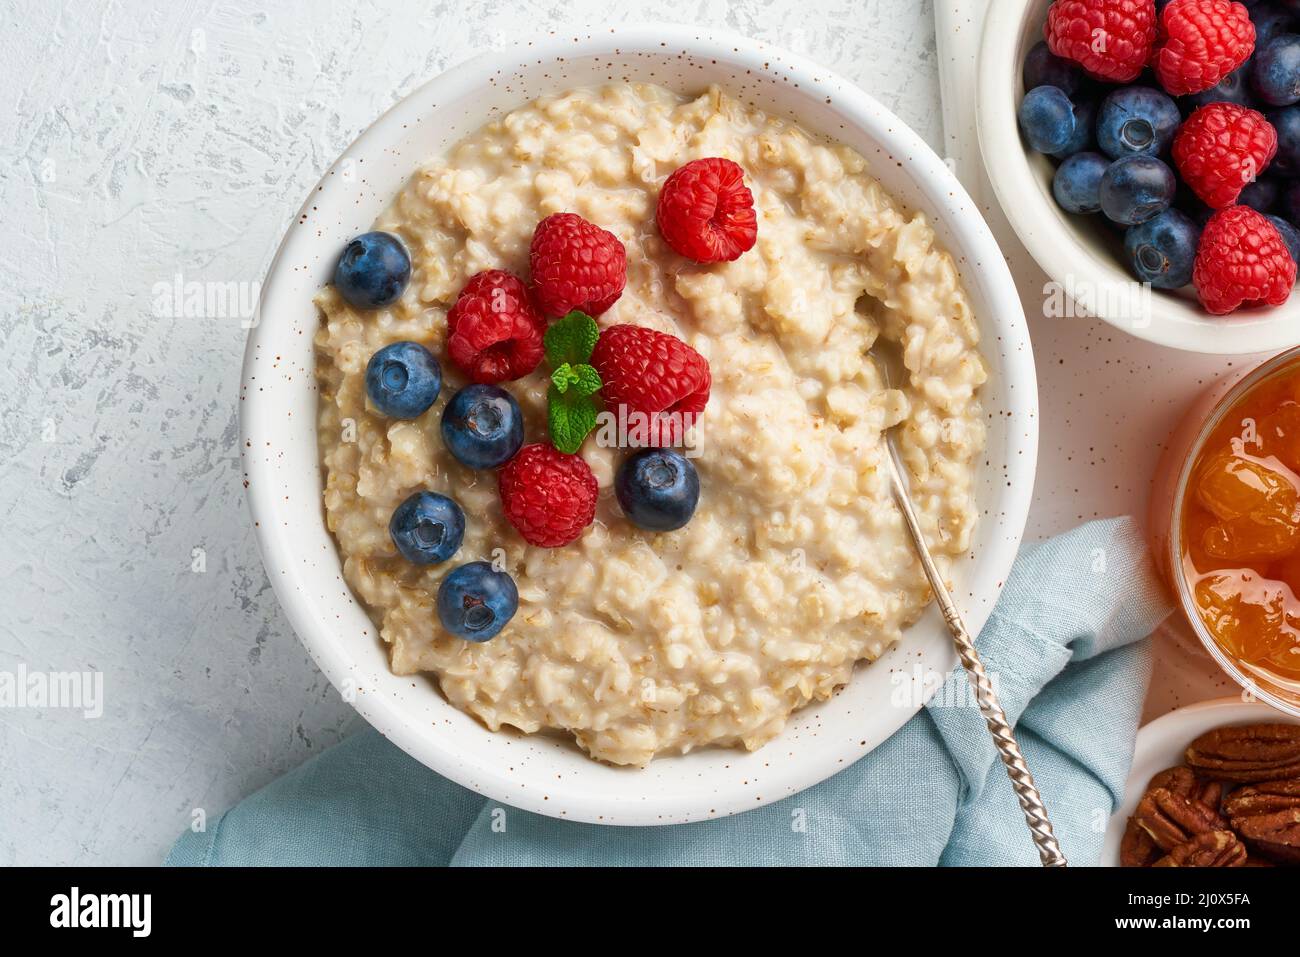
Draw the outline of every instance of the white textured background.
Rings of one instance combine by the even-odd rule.
[[[810,56],[862,85],[939,148],[942,136],[931,0],[572,0],[536,3],[430,0],[348,3],[319,0],[125,0],[0,0],[0,224],[0,345],[3,353],[0,430],[0,670],[102,671],[106,712],[96,721],[58,710],[0,709],[0,864],[154,863],[200,807],[211,815],[349,732],[356,719],[308,659],[276,605],[258,556],[243,499],[236,446],[238,377],[245,332],[237,319],[173,319],[154,315],[153,284],[172,280],[257,283],[302,199],[339,152],[394,100],[455,62],[538,29],[643,20],[722,25]],[[195,549],[202,549],[207,570],[194,572]]]

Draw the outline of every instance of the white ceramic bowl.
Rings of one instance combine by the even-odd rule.
[[[1261,723],[1279,723],[1300,724],[1300,718],[1285,715],[1260,702],[1245,702],[1239,697],[1226,697],[1177,709],[1149,723],[1140,730],[1136,738],[1134,757],[1122,804],[1113,815],[1108,826],[1100,861],[1103,866],[1120,867],[1120,844],[1128,821],[1152,777],[1160,771],[1183,763],[1184,752],[1190,743],[1200,735],[1217,727]]]
[[[940,159],[909,128],[856,87],[813,63],[735,35],[662,25],[615,28],[587,35],[553,35],[484,55],[445,73],[402,100],[358,138],[309,195],[277,254],[264,288],[259,321],[247,344],[242,391],[242,452],[250,503],[268,575],[291,623],[325,674],[371,724],[420,761],[458,783],[513,806],[563,818],[626,825],[674,823],[735,813],[791,795],[840,771],[892,734],[921,706],[921,692],[907,693],[916,667],[947,671],[956,664],[941,618],[932,609],[883,660],[860,670],[845,691],[796,715],[783,735],[755,753],[715,748],[657,760],[645,770],[618,769],[593,762],[560,736],[493,733],[443,700],[431,679],[393,676],[374,627],[343,581],[338,554],[324,524],[315,429],[317,403],[312,338],[320,320],[311,298],[327,282],[344,242],[370,225],[423,158],[439,152],[492,117],[545,93],[627,77],[694,92],[711,82],[861,151],[886,188],[903,202],[926,211],[959,266],[982,328],[991,377],[983,392],[990,427],[989,446],[978,489],[981,517],[970,558],[955,567],[956,594],[974,630],[983,626],[1015,556],[1029,505],[1037,451],[1037,395],[1033,361],[1021,307],[1003,257],[970,199]]]
[[[1057,206],[1050,190],[1055,166],[1048,157],[1030,151],[1020,138],[1016,111],[1023,95],[1022,68],[1026,52],[1040,39],[1050,0],[992,0],[986,18],[978,61],[977,128],[987,174],[1007,218],[1030,254],[1061,289],[1074,290],[1097,305],[1089,311],[1120,329],[1153,343],[1196,352],[1226,355],[1276,352],[1300,344],[1300,296],[1293,295],[1287,303],[1275,309],[1244,310],[1230,317],[1214,317],[1203,310],[1191,290],[1140,292],[1122,260],[1122,239],[1099,215],[1088,217],[1068,215]]]

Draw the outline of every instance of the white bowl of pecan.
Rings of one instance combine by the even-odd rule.
[[[1102,865],[1138,867],[1300,866],[1300,719],[1285,716],[1263,704],[1227,698],[1182,708],[1148,724],[1139,732],[1124,801],[1111,820],[1101,858]]]

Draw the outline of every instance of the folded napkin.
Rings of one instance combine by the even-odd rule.
[[[832,778],[786,800],[724,819],[669,827],[624,828],[559,821],[510,808],[502,830],[500,805],[450,782],[413,760],[371,729],[353,736],[239,803],[201,833],[186,832],[167,856],[168,865],[1032,865],[1039,860],[1012,789],[971,695],[963,693],[966,676],[959,669],[947,678],[964,686],[947,688],[882,746]],[[1142,641],[1170,610],[1135,521],[1124,518],[1094,522],[1023,551],[977,643],[1042,794],[1063,850],[1073,864],[1096,864],[1109,815],[1121,797],[1150,672],[1150,643]]]

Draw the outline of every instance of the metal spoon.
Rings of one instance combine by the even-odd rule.
[[[890,431],[885,431],[884,438],[887,447],[893,497],[904,517],[923,567],[952,636],[957,652],[975,690],[977,703],[1007,771],[1044,867],[1064,867],[1068,863],[1060,849],[1039,793],[1014,737],[1013,731],[999,702],[969,633],[926,543],[903,477],[903,469]]]

